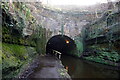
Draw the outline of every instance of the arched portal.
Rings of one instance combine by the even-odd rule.
[[[53,52],[51,51],[55,50],[61,52],[63,54],[69,54],[75,50],[76,48],[76,46],[74,40],[73,41],[70,37],[63,35],[64,36],[60,35],[56,35],[52,37],[51,37],[47,43],[46,48],[46,55],[48,53],[52,54]]]

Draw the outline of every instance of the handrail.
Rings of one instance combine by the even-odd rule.
[[[62,53],[56,50],[53,50],[53,52],[60,54],[62,54]]]
[[[58,57],[60,60],[61,56],[62,53],[56,50],[53,50],[53,54],[54,52],[56,57],[58,53],[59,55],[59,57]]]

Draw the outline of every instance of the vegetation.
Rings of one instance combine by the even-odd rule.
[[[103,17],[102,17],[98,20],[92,23],[85,26],[84,29],[85,33],[84,34],[85,37],[84,38],[85,48],[84,54],[81,56],[85,59],[101,63],[110,65],[115,66],[120,66],[118,65],[120,62],[120,51],[119,44],[120,38],[119,33],[120,31],[119,26],[120,22],[118,21],[119,19],[120,14],[119,12],[105,11],[107,12],[103,14]]]
[[[2,36],[2,42],[4,43],[0,43],[1,46],[2,44],[2,51],[0,46],[0,56],[2,59],[0,57],[0,71],[2,69],[3,75],[2,73],[3,78],[12,78],[16,76],[20,73],[24,66],[30,62],[39,54],[45,54],[46,42],[48,38],[48,36],[50,36],[52,32],[51,31],[47,31],[42,25],[38,24],[37,23],[35,17],[31,14],[31,10],[22,2],[15,2],[11,3],[5,2],[1,2],[0,5],[1,5],[2,13],[2,31],[0,28],[0,30],[2,33],[2,35],[0,33],[0,37]],[[118,66],[118,63],[120,63],[120,26],[119,28],[120,22],[117,20],[119,20],[120,13],[118,12],[107,11],[100,19],[94,22],[87,25],[83,28],[82,36],[79,35],[75,37],[75,43],[77,48],[70,54],[74,55],[78,57],[81,57],[85,59],[97,62],[111,65],[116,66]],[[64,76],[64,74],[63,74],[65,70],[60,70],[62,76]]]
[[[12,78],[16,76],[17,76],[17,75],[20,71],[23,66],[36,56],[36,49],[33,47],[27,47],[14,44],[9,44],[3,43],[2,46],[3,46],[2,50],[3,48],[2,57],[2,68],[3,76],[2,74],[3,78]]]
[[[22,2],[15,2],[11,3],[5,2],[0,3],[0,4],[2,8],[2,39],[2,43],[0,43],[1,46],[2,44],[2,52],[0,49],[0,56],[2,56],[2,61],[0,58],[0,67],[2,66],[2,74],[3,79],[8,78],[13,78],[19,74],[24,68],[26,64],[30,63],[38,54],[45,54],[45,46],[47,38],[46,35],[47,32],[45,28],[42,28],[42,26],[37,24],[36,21],[36,20],[32,15],[30,9]]]
[[[80,57],[82,55],[83,51],[83,45],[82,41],[81,41],[79,36],[77,36],[75,40],[74,39],[76,46],[76,51],[75,49],[73,53],[72,51],[72,55],[77,56],[75,57]]]
[[[120,62],[120,56],[117,51],[115,51],[111,49],[111,50],[105,47],[106,46],[95,45],[93,46],[89,46],[89,50],[90,49],[94,51],[93,53],[89,53],[85,58],[85,59],[90,60],[97,62],[103,63],[104,64],[108,64],[114,66],[118,66],[118,64],[116,64]]]

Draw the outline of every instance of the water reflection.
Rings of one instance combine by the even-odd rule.
[[[63,55],[61,59],[63,64],[68,71],[68,72],[72,78],[119,78],[119,71],[108,69],[110,68],[106,68],[101,65],[95,64],[97,63],[91,64],[83,60],[77,59],[73,57]]]

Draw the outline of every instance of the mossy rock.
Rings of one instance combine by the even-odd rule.
[[[2,46],[3,52],[1,53],[0,54],[2,54],[2,68],[3,72],[7,72],[5,73],[3,73],[3,78],[11,78],[12,77],[13,78],[14,77],[20,72],[21,66],[25,65],[30,59],[34,58],[35,55],[37,55],[36,50],[34,47],[24,46],[22,46],[14,44],[10,44],[2,43],[3,48]]]

